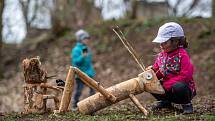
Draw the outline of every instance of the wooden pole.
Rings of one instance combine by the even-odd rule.
[[[144,113],[145,117],[146,116],[148,115],[148,111],[143,107],[139,101],[133,94],[129,94],[129,96],[133,103],[137,106],[140,111]]]
[[[105,88],[100,85],[94,80],[88,76],[80,70],[78,68],[74,67],[73,67],[75,72],[84,83],[90,87],[95,89],[99,92],[106,98],[113,103],[116,101],[116,97],[106,90],[105,89]]]
[[[68,110],[68,107],[71,100],[72,93],[74,86],[74,71],[72,66],[70,66],[68,74],[67,74],[65,87],[63,93],[63,95],[61,99],[60,106],[58,112],[64,112]]]

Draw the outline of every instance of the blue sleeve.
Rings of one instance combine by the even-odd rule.
[[[80,49],[74,48],[72,51],[71,55],[72,59],[72,62],[73,66],[76,66],[81,64],[82,62],[83,64],[84,58],[82,55],[82,51]]]

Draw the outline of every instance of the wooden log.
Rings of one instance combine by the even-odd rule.
[[[69,104],[71,100],[72,93],[74,86],[74,71],[73,67],[70,66],[68,74],[67,74],[65,87],[63,92],[63,96],[62,96],[60,104],[59,111],[55,111],[59,113],[67,111],[68,109]]]
[[[134,78],[116,85],[112,87],[107,88],[106,90],[111,93],[117,98],[115,102],[114,103],[116,103],[127,98],[128,98],[128,96],[131,92],[137,94],[143,92],[140,90],[142,90],[138,83],[138,78]],[[78,111],[84,114],[90,114],[94,112],[104,108],[113,104],[113,103],[108,100],[102,95],[102,94],[98,93],[85,99],[81,101],[77,104],[78,106]],[[143,86],[142,88],[144,88]]]
[[[109,100],[114,103],[116,101],[116,97],[106,90],[105,89],[104,87],[103,87],[98,83],[87,75],[78,69],[79,68],[74,67],[75,72],[79,77],[85,84],[101,93],[103,96]]]
[[[145,117],[146,116],[148,115],[148,111],[144,108],[138,100],[133,94],[129,94],[129,96],[132,101],[138,108],[143,114],[144,112]]]
[[[116,98],[116,100],[114,103],[118,102],[127,98],[129,98],[129,94],[135,94],[133,95],[139,94],[145,91],[145,88],[152,92],[155,91],[155,93],[162,94],[166,93],[164,91],[164,90],[160,84],[156,76],[152,70],[149,70],[144,72],[139,75],[141,77],[131,79],[118,84],[113,86],[106,89],[109,93],[113,94]],[[84,114],[91,114],[97,111],[113,104],[113,103],[106,99],[102,94],[98,93],[96,94],[91,96],[81,101],[77,104],[78,106],[78,111]],[[151,89],[147,86],[149,86],[152,88],[156,87],[158,89]],[[157,85],[158,83],[158,86],[153,86],[156,85]],[[144,84],[147,83],[147,85]],[[149,73],[149,77],[148,75]],[[151,77],[150,75],[151,73]]]

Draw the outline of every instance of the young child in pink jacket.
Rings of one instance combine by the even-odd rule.
[[[153,41],[153,42],[161,44],[160,45],[161,51],[158,55],[155,62],[152,67],[147,67],[153,69],[160,80],[165,90],[165,94],[162,95],[158,94],[152,94],[158,101],[157,105],[153,108],[156,109],[172,107],[171,106],[172,101],[174,103],[181,104],[184,113],[192,113],[193,111],[193,107],[191,102],[192,98],[196,95],[195,83],[193,79],[193,73],[194,71],[192,63],[190,62],[190,58],[186,50],[184,49],[188,47],[188,45],[182,27],[178,24],[174,22],[168,22],[170,23],[166,23],[160,27],[157,36]]]

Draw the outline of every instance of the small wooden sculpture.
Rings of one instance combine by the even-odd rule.
[[[147,110],[143,107],[134,95],[139,94],[145,91],[153,93],[162,94],[164,93],[164,89],[162,87],[153,70],[148,70],[138,75],[138,77],[130,79],[131,80],[124,81],[118,84],[113,86],[106,89],[94,80],[88,76],[76,67],[70,67],[67,77],[67,79],[65,88],[61,101],[60,107],[58,111],[55,112],[63,112],[68,111],[69,101],[70,103],[71,97],[72,89],[74,82],[74,74],[77,74],[86,85],[93,88],[99,92],[81,101],[77,104],[78,106],[78,111],[84,114],[91,114],[99,110],[118,102],[125,99],[130,98],[138,108],[139,109],[146,115],[148,114]]]
[[[43,113],[41,112],[46,112],[47,110],[46,104],[48,99],[53,99],[55,104],[55,109],[58,109],[59,107],[60,100],[59,99],[60,94],[63,90],[63,88],[62,87],[52,86],[46,83],[48,78],[47,76],[47,72],[41,68],[41,64],[39,56],[35,58],[27,59],[24,59],[22,63],[23,67],[24,78],[25,83],[24,88],[24,111],[27,113],[34,112]],[[55,93],[57,94],[47,94],[47,89],[51,89],[57,92]]]
[[[109,101],[108,98],[104,97],[101,93],[98,93],[87,98],[81,101],[78,104],[77,103],[79,112],[83,113],[84,114],[91,114],[106,107],[125,99],[130,98],[139,109],[146,115],[148,114],[148,113],[144,107],[142,106],[134,95],[142,93],[145,91],[153,93],[162,94],[164,93],[164,91],[157,78],[155,74],[151,69],[140,74],[139,75],[137,78],[133,78],[126,81],[124,81],[118,84],[113,86],[106,89],[109,93],[114,95],[116,97],[116,101],[114,102]]]

